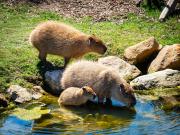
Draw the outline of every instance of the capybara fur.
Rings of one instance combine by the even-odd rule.
[[[95,52],[100,54],[104,54],[105,53],[107,49],[103,42],[98,38],[92,35],[88,35],[70,26],[63,23],[60,23],[51,21],[47,21],[38,25],[32,32],[30,36],[30,41],[33,46],[39,51],[39,59],[42,61],[46,61],[47,54],[59,55],[60,56],[64,57],[64,63],[65,61],[64,67],[68,63],[71,58],[76,58],[80,57],[89,52]]]
[[[58,100],[59,105],[75,105],[75,106],[84,104],[90,99],[94,98],[96,95],[96,94],[92,88],[88,86],[85,86],[81,88],[74,87],[70,87],[64,90],[61,94]]]
[[[127,106],[132,106],[136,104],[136,100],[134,94],[133,95],[133,90],[130,86],[125,80],[121,78],[117,70],[108,67],[96,62],[88,61],[82,60],[84,61],[79,61],[75,63],[68,66],[65,70],[62,77],[61,81],[61,85],[63,89],[65,89],[69,87],[78,87],[80,88],[86,85],[91,87],[94,90],[98,97],[98,101],[100,99],[109,98],[107,99],[113,98],[123,103]]]

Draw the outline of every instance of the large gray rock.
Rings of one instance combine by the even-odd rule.
[[[50,88],[49,92],[56,95],[59,95],[62,90],[61,89],[60,80],[62,76],[63,72],[63,70],[56,70],[52,71],[47,71],[45,74],[45,81]]]
[[[141,76],[136,78],[130,82],[130,85],[135,89],[149,89],[159,87],[175,87],[180,85],[180,71],[177,70],[167,69],[166,70],[160,71],[150,74]]]
[[[34,99],[38,99],[43,96],[42,95],[40,92],[38,92],[33,90],[29,90],[18,85],[11,85],[7,90],[7,91],[10,95],[11,99],[17,103],[22,103],[33,100]]]
[[[130,64],[134,64],[136,65],[143,62],[153,55],[154,54],[160,50],[161,46],[160,47],[157,41],[156,41],[154,37],[152,37],[148,39],[137,44],[133,46],[131,46],[126,49],[125,49],[124,53],[124,57]]]
[[[131,80],[135,78],[141,74],[141,72],[138,68],[133,65],[130,64],[123,60],[118,57],[114,56],[110,56],[102,58],[101,58],[97,61],[102,64],[113,68],[118,70],[120,74],[120,76],[122,76],[125,80],[129,81],[127,80]]]

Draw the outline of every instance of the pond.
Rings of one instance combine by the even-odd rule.
[[[159,105],[152,101],[147,101],[138,98],[137,104],[135,105],[134,109],[130,109],[113,107],[101,107],[94,105],[90,104],[82,107],[74,107],[69,108],[59,107],[57,103],[57,98],[49,95],[45,97],[40,101],[32,103],[32,102],[25,105],[20,106],[20,108],[31,108],[35,107],[40,106],[45,110],[50,109],[50,112],[42,115],[41,117],[34,119],[25,119],[17,115],[13,115],[11,111],[10,112],[0,116],[0,135],[18,135],[31,134],[35,135],[48,134],[85,134],[89,135],[94,134],[106,134],[117,135],[121,134],[136,135],[147,135],[151,134],[162,135],[176,135],[180,133],[180,117],[179,112],[170,111],[166,112],[160,109]],[[25,113],[26,117],[27,118],[31,115],[22,110],[21,109],[21,113]]]

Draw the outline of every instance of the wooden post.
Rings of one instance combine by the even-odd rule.
[[[165,7],[161,13],[160,17],[159,18],[160,21],[164,21],[164,20],[167,16],[167,15],[173,11],[173,9],[174,11],[177,4],[178,0],[169,0],[166,7]]]

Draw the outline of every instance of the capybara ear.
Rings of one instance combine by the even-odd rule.
[[[81,88],[83,89],[81,90],[86,91],[86,88],[84,87]]]
[[[123,91],[125,91],[124,85],[122,84],[120,84],[120,89],[121,93]]]
[[[94,37],[92,36],[90,36],[88,40],[90,41],[88,41],[90,46],[96,43],[96,41]]]

